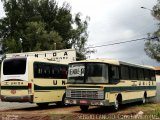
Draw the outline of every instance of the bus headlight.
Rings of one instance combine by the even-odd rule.
[[[66,90],[66,97],[71,97],[71,90]]]

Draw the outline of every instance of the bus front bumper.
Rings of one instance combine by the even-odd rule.
[[[17,96],[13,96],[1,95],[1,101],[8,102],[28,102],[32,103],[33,101],[33,95]]]
[[[96,106],[110,106],[109,101],[110,100],[94,100],[80,99],[72,99],[66,98],[65,100],[65,104],[72,105],[89,105],[93,106],[91,105]]]

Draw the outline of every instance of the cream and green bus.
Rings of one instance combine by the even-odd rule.
[[[58,105],[64,103],[63,101],[65,96],[65,91],[67,79],[68,64],[66,63],[62,63],[48,60],[43,58],[29,57],[10,57],[12,58],[7,58],[2,62],[1,71],[1,101],[8,102],[26,102],[35,103],[40,106],[46,106],[50,103],[57,103]]]
[[[95,60],[87,60],[75,62],[73,62],[69,64],[68,76],[66,91],[65,103],[68,104],[75,105],[79,105],[82,111],[84,111],[88,110],[89,106],[113,106],[114,110],[118,110],[120,105],[127,103],[138,101],[141,101],[142,103],[146,103],[147,99],[156,96],[156,87],[155,72],[154,67],[148,67],[140,65],[137,65],[119,61],[117,60],[113,60],[97,59]]]

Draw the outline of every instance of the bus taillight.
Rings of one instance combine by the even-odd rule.
[[[32,83],[28,83],[28,93],[31,94],[32,92]]]

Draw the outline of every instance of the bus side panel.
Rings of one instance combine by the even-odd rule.
[[[132,88],[132,86],[129,87],[129,89],[128,88],[126,90],[123,87],[126,87],[126,86],[124,86],[122,87],[122,86],[118,86],[125,90],[120,90],[118,87],[117,91],[110,91],[110,92],[106,93],[106,96],[108,96],[108,98],[106,97],[106,99],[109,99],[109,101],[110,103],[114,103],[117,97],[118,94],[121,94],[122,95],[122,103],[130,103],[130,102],[141,101],[144,95],[145,92],[147,93],[147,97],[155,97],[156,96],[156,89],[155,89],[155,86],[153,85],[152,86],[136,86],[135,89],[133,85],[134,90],[130,89],[130,88]],[[148,87],[148,89],[144,89]],[[121,91],[118,91],[118,89]],[[136,88],[137,87],[137,88]],[[141,89],[140,89],[141,88]],[[139,90],[138,90],[139,89]]]
[[[147,93],[147,97],[155,97],[156,95],[156,90],[148,90]]]
[[[51,102],[55,102],[62,101],[62,98],[65,92],[65,85],[62,85],[62,81],[66,83],[66,80],[61,80],[45,79],[34,79],[34,102],[36,103]],[[56,83],[58,85],[53,85]]]

